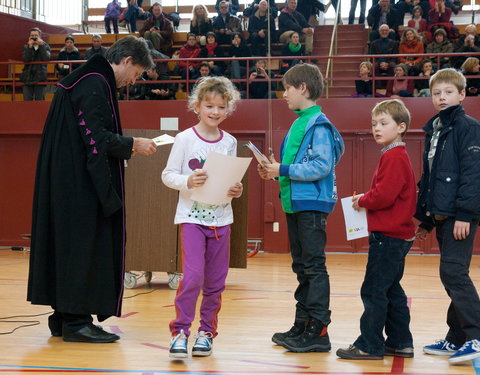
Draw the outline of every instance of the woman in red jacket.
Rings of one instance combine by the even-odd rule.
[[[412,54],[424,54],[424,46],[420,39],[419,35],[415,30],[411,28],[407,28],[402,36],[400,45],[399,46],[399,55]],[[411,75],[417,75],[419,71],[419,67],[422,60],[422,56],[399,56],[399,62],[407,65],[409,69]]]

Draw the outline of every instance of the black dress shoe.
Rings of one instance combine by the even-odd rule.
[[[91,323],[74,332],[67,332],[64,328],[63,333],[63,340],[67,342],[76,342],[99,343],[109,343],[114,342],[120,339],[118,335],[106,332],[101,328]]]
[[[63,321],[62,319],[57,317],[53,314],[48,317],[48,326],[50,330],[52,336],[57,337],[61,337],[62,335],[62,329]]]

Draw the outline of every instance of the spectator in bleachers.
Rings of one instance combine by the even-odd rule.
[[[190,33],[195,33],[197,41],[200,45],[206,45],[206,34],[213,31],[213,26],[212,21],[209,17],[208,10],[206,6],[202,4],[197,4],[199,5],[195,5],[192,11],[192,19],[190,23]]]
[[[438,28],[435,32],[433,36],[433,41],[426,46],[426,53],[441,53],[439,54],[452,53],[453,51],[453,47],[452,43],[448,40],[446,31],[442,28]],[[433,64],[434,70],[444,69],[449,67],[450,57],[446,56],[440,56],[440,66],[438,65],[439,61],[437,56],[429,56],[429,57]]]
[[[250,5],[246,7],[243,13],[244,17],[251,17],[258,10],[259,4],[261,0],[254,0]],[[275,0],[268,0],[269,7],[270,11],[270,15],[274,18],[277,18],[278,14],[278,9],[276,5]]]
[[[432,40],[431,32],[427,30],[427,20],[423,16],[423,11],[422,6],[418,5],[413,8],[412,13],[412,18],[408,22],[407,27],[415,30],[421,38],[421,41],[425,44]]]
[[[164,15],[161,4],[157,2],[152,5],[150,11],[151,15],[145,22],[139,34],[147,40],[151,40],[156,50],[167,53],[172,45],[173,23]]]
[[[297,6],[296,10],[302,14],[307,22],[311,25],[318,25],[317,16],[320,11],[325,13],[331,4],[331,0],[328,4],[324,4],[318,0],[297,0]]]
[[[290,37],[289,41],[285,45],[282,50],[281,56],[295,56],[299,58],[293,59],[289,59],[283,60],[282,64],[282,68],[281,72],[283,74],[289,69],[293,66],[305,62],[301,57],[305,56],[305,52],[304,47],[300,42],[300,38],[298,32],[293,32]]]
[[[407,65],[400,63],[395,68],[395,75],[396,79],[388,81],[387,85],[386,94],[387,97],[397,98],[402,97],[413,97],[414,89],[414,82],[412,79],[408,79],[408,71],[409,69]]]
[[[175,100],[175,92],[174,88],[171,84],[167,83],[158,83],[153,82],[144,84],[145,88],[144,92],[145,94],[145,100]],[[155,67],[143,73],[143,78],[146,82],[151,81],[164,80],[168,80],[169,78],[168,74],[160,74]]]
[[[142,8],[142,6],[143,0],[127,0],[127,8],[124,14],[124,19],[130,26],[130,32],[135,33],[137,29],[137,19],[142,18],[144,17],[145,13]]]
[[[421,64],[421,72],[419,73],[419,77],[425,77],[425,79],[417,80],[414,81],[414,85],[417,92],[416,96],[421,97],[431,97],[431,94],[429,86],[429,82],[430,76],[434,73],[432,61],[428,59],[424,59]]]
[[[259,80],[269,80],[270,78],[266,71],[266,64],[265,60],[257,60],[254,67],[251,70],[249,78],[249,99],[267,99],[269,90],[268,89],[268,82]]]
[[[357,8],[358,0],[351,0],[350,3],[350,8],[349,15],[348,24],[354,24],[356,8]],[[366,4],[366,0],[360,0],[360,13],[358,21],[359,24],[365,24]]]
[[[86,51],[85,55],[85,59],[87,60],[96,54],[98,54],[104,57],[107,50],[107,48],[103,46],[102,45],[102,39],[101,35],[97,34],[93,34],[92,37],[92,47],[88,48]]]
[[[199,68],[198,67],[199,78],[204,77],[211,76],[212,74],[211,70],[210,65],[207,61],[203,61],[202,63],[201,61]]]
[[[241,22],[239,18],[228,13],[228,2],[224,0],[220,2],[219,7],[220,10],[218,15],[213,21],[213,30],[216,35],[219,44],[230,44],[232,32],[241,32],[242,30]]]
[[[434,33],[438,28],[442,28],[446,30],[447,34],[450,39],[456,38],[458,33],[454,31],[457,28],[453,28],[453,24],[450,20],[452,12],[452,10],[445,6],[445,0],[435,0],[435,7],[429,10],[428,24],[428,28],[431,33]]]
[[[249,18],[248,29],[249,35],[249,40],[252,46],[252,53],[256,56],[266,56],[266,52],[268,43],[268,39],[270,36],[270,43],[274,42],[275,38],[275,20],[273,15],[270,16],[270,26],[267,17],[268,8],[268,4],[266,0],[260,0],[255,12]]]
[[[389,28],[389,34],[390,38],[395,40],[398,38],[397,35],[399,25],[403,25],[403,20],[404,19],[400,20],[400,16],[398,10],[391,6],[389,0],[379,0],[378,4],[373,5],[370,9],[368,13],[367,20],[369,26],[373,28],[370,34],[370,41],[374,41],[380,37],[380,26],[387,24]]]
[[[477,34],[477,30],[475,24],[471,24],[465,27],[465,33],[460,36],[457,41],[454,48],[454,52],[465,52],[476,53],[480,52],[480,39]],[[469,56],[459,56],[452,59],[453,66],[458,69],[460,69],[463,63]]]
[[[480,74],[480,70],[479,59],[475,57],[470,57],[466,59],[461,68],[462,72],[465,76],[477,76]],[[466,91],[466,96],[478,96],[480,93],[480,78],[467,78]]]
[[[237,0],[229,0],[228,2],[227,0],[228,6],[228,11],[230,15],[236,16],[240,8],[239,1]],[[220,3],[223,1],[221,0],[216,0],[215,8],[220,14]]]
[[[200,57],[201,49],[197,42],[196,35],[193,33],[188,33],[187,37],[187,41],[184,46],[180,49],[179,54],[179,58],[184,60],[178,62],[179,72],[182,77],[182,79],[186,79],[187,71],[187,66],[188,64],[189,79],[198,79],[198,74],[197,69],[201,63],[197,61],[189,61],[187,65],[187,59],[196,58]]]
[[[399,47],[399,62],[407,65],[410,73],[410,75],[418,75],[420,68],[420,64],[424,58],[421,56],[402,56],[408,54],[424,54],[424,45],[420,40],[419,36],[415,30],[411,28],[406,28],[403,33]]]
[[[145,81],[142,74],[141,77],[137,79],[135,83],[130,85],[124,86],[119,89],[119,100],[127,100],[127,89],[128,91],[128,100],[145,100],[145,84],[139,83]]]
[[[200,57],[207,59],[210,58],[220,58],[225,57],[224,52],[222,48],[218,43],[216,39],[216,34],[213,32],[208,32],[207,35],[207,41],[206,45],[201,48]],[[215,75],[222,75],[226,67],[224,61],[216,61],[210,60],[208,62],[210,66],[211,72]]]
[[[279,36],[280,42],[284,44],[287,43],[292,33],[297,32],[300,36],[300,40],[305,42],[305,50],[307,55],[311,55],[313,48],[313,36],[314,30],[301,13],[296,10],[297,6],[297,0],[287,0],[286,7],[282,9],[278,18]]]
[[[379,62],[381,63],[375,65],[375,85],[376,89],[386,89],[388,81],[379,79],[379,78],[384,77],[393,77],[395,73],[394,70],[395,66],[391,65],[387,62]]]
[[[47,64],[25,64],[21,75],[20,80],[24,83],[23,88],[23,96],[25,101],[38,100],[44,100],[45,96],[45,86],[36,84],[39,82],[43,82],[47,80]],[[22,55],[23,60],[25,63],[37,61],[49,61],[50,59],[51,53],[49,45],[41,38],[41,30],[38,28],[32,28],[30,31],[27,43],[23,46]]]
[[[60,51],[58,55],[57,60],[61,60],[74,61],[81,60],[80,54],[78,50],[74,44],[74,38],[69,34],[65,39],[65,45]],[[62,79],[70,73],[70,68],[75,69],[80,65],[78,64],[72,64],[68,62],[66,63],[56,63],[55,67],[58,73],[59,78]]]
[[[359,98],[372,97],[374,94],[373,86],[371,76],[373,67],[371,62],[367,61],[362,61],[359,66],[359,79],[355,80],[356,93],[350,97]]]
[[[412,14],[413,12],[413,0],[399,0],[398,2],[394,3],[391,4],[391,7],[395,9],[397,11],[399,19],[399,30],[397,31],[401,31],[401,27],[403,26],[404,22],[405,14],[408,13]]]
[[[252,56],[250,49],[246,44],[243,38],[242,33],[236,32],[232,34],[232,38],[231,45],[228,51],[228,57],[234,57],[239,58]],[[246,70],[246,60],[236,60],[230,62],[230,77],[233,79],[238,79],[244,77]]]
[[[110,22],[112,23],[113,27],[114,33],[117,34],[119,33],[118,26],[118,20],[120,16],[121,12],[121,5],[119,1],[118,0],[114,0],[109,3],[108,3],[106,8],[104,17],[105,29],[106,33],[111,33]]]
[[[389,38],[390,32],[390,27],[386,24],[382,24],[379,29],[380,38],[375,40],[370,43],[370,49],[369,53],[373,55],[398,54],[398,43],[396,40]],[[393,67],[397,62],[395,57],[391,57],[387,58],[385,57],[376,59],[376,65],[384,63]]]

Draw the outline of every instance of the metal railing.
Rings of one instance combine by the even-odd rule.
[[[264,57],[234,58],[209,58],[208,61],[217,61],[226,63],[233,61],[245,61],[245,73],[242,78],[231,79],[232,82],[243,84],[247,98],[249,98],[250,84],[255,80],[255,82],[268,82],[279,85],[282,80],[282,75],[278,73],[272,75],[268,79],[250,79],[250,68],[255,65],[255,61],[263,60],[267,63],[267,68],[272,65],[276,61],[280,61],[279,66],[281,67],[283,63],[289,60],[296,60],[300,59],[306,62],[313,60],[321,64],[333,60],[337,61],[342,60],[347,60],[360,61],[371,60],[373,67],[379,59],[405,57],[416,57],[421,56],[425,58],[437,58],[437,69],[440,69],[440,57],[467,57],[476,56],[480,58],[480,53],[453,53],[443,54],[439,53],[435,54],[427,53],[429,54],[410,54],[400,55],[396,54],[384,55],[351,55],[317,56],[284,56]],[[0,92],[9,93],[14,101],[17,88],[23,87],[24,83],[19,80],[20,74],[16,72],[16,66],[28,64],[51,64],[64,63],[70,65],[70,72],[72,69],[72,64],[82,64],[84,60],[73,61],[71,60],[57,60],[53,61],[37,62],[26,63],[22,61],[16,61],[0,62],[0,65],[9,65],[11,74],[8,78],[4,78],[0,80]],[[206,60],[203,58],[197,58],[193,59],[159,59],[154,61],[158,63],[177,63],[182,62],[186,63],[186,75],[184,80],[176,76],[172,79],[149,81],[137,81],[136,83],[141,84],[164,83],[177,85],[182,84],[185,90],[186,96],[188,96],[192,85],[195,83],[196,79],[191,79],[189,70],[188,68],[190,64],[197,64]],[[353,82],[360,78],[356,75],[352,76],[335,77],[332,75],[325,77],[325,84],[334,87],[334,82],[348,81]],[[393,76],[375,76],[374,69],[370,78],[372,81],[372,91],[376,87],[375,82],[380,81],[393,80],[397,78]],[[57,84],[58,78],[52,75],[49,80],[36,83],[39,85],[52,86]],[[413,80],[428,79],[424,77],[410,76],[401,79]],[[272,97],[272,92],[277,90],[270,89],[268,93],[268,97]],[[467,78],[480,78],[477,76],[467,76]],[[127,88],[127,101],[129,98],[129,91]],[[284,88],[278,87],[280,92]],[[326,90],[325,97],[329,97]]]

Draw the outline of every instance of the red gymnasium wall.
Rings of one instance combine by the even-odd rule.
[[[0,245],[29,245],[19,235],[30,232],[32,198],[36,160],[41,133],[50,102],[0,102]],[[339,197],[350,196],[354,190],[358,193],[368,190],[372,174],[379,157],[380,147],[374,142],[370,132],[370,110],[379,99],[325,99],[318,101],[324,112],[340,131],[346,144],[346,152],[336,169]],[[285,220],[278,197],[278,184],[273,181],[263,182],[258,176],[253,162],[249,170],[249,213],[248,234],[250,238],[264,238],[263,249],[272,252],[288,252],[288,240]],[[196,118],[193,113],[186,111],[185,101],[146,101],[142,102],[121,102],[120,106],[123,129],[159,129],[161,117],[178,117],[181,130],[195,124]],[[238,104],[237,111],[222,124],[223,128],[237,137],[240,146],[250,140],[263,150],[268,146],[269,134],[268,117],[268,100],[245,100]],[[420,128],[434,113],[430,98],[405,98],[405,102],[412,113],[412,123],[406,139],[408,149],[417,178],[421,172],[421,157],[423,146],[423,133]],[[346,241],[345,229],[341,208],[339,203],[334,212],[329,216],[327,225],[328,239],[327,251],[362,252],[367,250],[367,240]],[[278,156],[281,140],[296,116],[287,106],[283,100],[273,100],[271,104],[272,112],[272,135],[274,152]],[[424,253],[438,253],[435,242],[431,235],[427,241],[414,243],[413,251]],[[480,119],[479,99],[467,98],[463,104],[470,115]],[[274,223],[278,223],[279,231],[274,233]],[[480,252],[477,240],[476,253]]]
[[[39,27],[42,31],[42,39],[48,40],[48,34],[65,34],[77,32],[76,30],[59,26],[55,26],[34,20],[5,13],[0,12],[0,34],[2,37],[2,47],[0,50],[0,61],[17,60],[22,60],[22,51],[23,45],[27,42],[29,35],[29,30],[34,27]],[[0,65],[0,77],[7,77],[8,67],[7,65]],[[52,61],[55,57],[57,56],[52,56]]]

